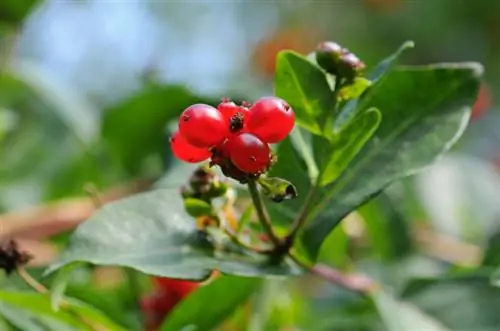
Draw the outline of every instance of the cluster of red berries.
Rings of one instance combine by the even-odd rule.
[[[201,283],[182,280],[159,277],[153,277],[154,293],[141,298],[140,306],[145,318],[146,326],[147,331],[157,331],[165,318],[176,305],[188,295],[199,287]]]
[[[285,139],[294,127],[295,115],[292,109],[284,100],[274,97],[265,97],[256,101],[253,105],[247,104],[238,105],[228,100],[224,100],[216,108],[203,104],[195,104],[184,110],[179,120],[179,130],[173,134],[170,141],[172,150],[175,156],[184,161],[192,163],[201,162],[211,158],[212,164],[220,165],[223,171],[232,167],[245,174],[258,174],[267,170],[271,164],[273,159],[269,144],[277,143]]]

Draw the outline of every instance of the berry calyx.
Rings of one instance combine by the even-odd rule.
[[[185,140],[178,130],[171,136],[170,141],[171,149],[174,155],[178,158],[186,162],[191,163],[196,163],[204,161],[208,159],[211,155],[210,151],[206,148],[199,148],[192,145]]]
[[[228,134],[227,122],[221,112],[215,108],[204,104],[195,104],[184,110],[179,120],[179,130],[184,139],[190,144],[196,147],[210,148],[222,142]]]
[[[254,105],[249,110],[246,128],[252,133],[267,143],[277,143],[283,140],[290,133],[294,126],[295,120],[295,115],[291,107],[282,99],[274,97],[265,97],[256,101]]]
[[[231,162],[240,170],[248,174],[258,174],[265,171],[269,168],[271,161],[271,153],[268,144],[252,133],[243,132],[230,139],[227,143],[227,150],[229,153]]]
[[[244,106],[239,106],[232,102],[226,99],[225,99],[218,105],[217,109],[221,112],[224,117],[229,129],[230,133],[236,133],[242,130],[244,126],[246,114],[249,112]]]

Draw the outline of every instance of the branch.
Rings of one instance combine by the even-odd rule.
[[[351,273],[350,274],[342,272],[329,266],[322,264],[318,264],[310,266],[303,262],[294,255],[290,253],[289,256],[298,264],[309,271],[310,273],[318,276],[336,285],[363,295],[369,295],[379,289],[380,285],[374,280],[364,275]]]
[[[0,215],[0,238],[17,237],[31,239],[42,239],[74,228],[80,223],[90,217],[96,209],[92,198],[79,198],[65,199],[58,202],[41,205],[22,210]],[[141,192],[147,190],[152,184],[153,180],[138,180],[131,183],[113,188],[103,193],[102,198],[103,203],[108,203],[132,194]]]

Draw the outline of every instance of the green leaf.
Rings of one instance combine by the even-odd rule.
[[[299,269],[288,260],[278,264],[271,264],[268,258],[259,255],[238,253],[215,250],[211,237],[196,229],[195,220],[186,214],[177,189],[160,189],[124,199],[107,205],[95,213],[93,217],[79,226],[71,237],[69,246],[62,254],[59,261],[52,265],[46,273],[52,272],[70,263],[81,261],[102,265],[112,265],[127,266],[146,273],[165,277],[200,280],[206,278],[214,268],[224,273],[239,275],[261,277],[268,275],[287,275],[299,273]]]
[[[499,231],[495,233],[489,238],[485,253],[483,258],[482,265],[485,266],[491,266],[495,267],[500,266],[500,231]]]
[[[500,267],[498,267],[492,274],[490,280],[490,281],[493,286],[500,287]]]
[[[397,61],[401,56],[404,51],[408,49],[413,48],[415,45],[413,41],[406,41],[392,54],[383,60],[374,67],[369,73],[367,78],[374,83],[383,78],[393,68]]]
[[[397,300],[392,295],[381,290],[379,290],[373,297],[375,303],[387,331],[419,330],[426,331],[451,331],[439,322],[426,314],[413,305],[407,302]]]
[[[368,79],[371,83],[372,87],[383,80],[391,72],[404,51],[415,46],[412,41],[407,41],[398,48],[398,50],[383,60],[373,68],[367,76]],[[365,96],[370,93],[372,88],[370,88],[358,99],[350,100],[342,109],[335,121],[335,125],[338,129],[348,123],[350,118],[354,117],[359,109],[364,109],[367,107],[365,101]]]
[[[330,144],[327,142],[323,143],[322,149],[328,148],[324,155],[328,155],[328,159],[324,165],[320,165],[322,168],[321,175],[320,186],[324,186],[336,180],[352,160],[359,152],[365,144],[372,136],[378,127],[381,120],[381,114],[378,109],[372,108],[359,114],[339,132],[335,133]],[[317,155],[317,159],[324,158],[324,156]]]
[[[471,106],[474,102],[479,88],[482,68],[479,64],[467,63],[463,64],[447,64],[405,68],[394,71],[372,88],[365,98],[364,106],[360,111],[374,107],[381,108],[383,119],[376,132],[336,181],[327,186],[310,216],[313,220],[308,223],[302,233],[303,246],[307,248],[310,258],[314,259],[324,239],[333,228],[348,214],[375,196],[392,182],[417,172],[435,161],[438,156],[450,149],[462,134],[468,122]]]
[[[93,324],[103,327],[109,331],[125,331],[125,329],[117,325],[103,314],[92,307],[74,299],[66,298],[69,305],[65,310],[56,311],[52,308],[50,298],[43,294],[38,293],[26,292],[0,291],[0,302],[4,302],[14,307],[21,308],[37,315],[48,317],[57,321],[73,327],[79,330],[87,330],[83,323],[71,313],[68,312],[68,309],[77,314],[77,316],[82,317]]]
[[[258,279],[229,276],[225,276],[215,280],[209,284],[199,288],[180,303],[169,315],[167,319],[161,327],[161,331],[175,331],[187,329],[198,330],[211,330],[217,326],[251,295],[256,291],[262,282]]]
[[[290,51],[283,51],[278,54],[274,89],[277,96],[287,101],[294,110],[297,124],[313,133],[320,135],[322,134],[323,125],[318,122],[319,118],[324,117],[326,112],[333,111],[332,107],[334,99],[325,75],[321,69],[311,62],[305,57],[297,53]]]
[[[91,306],[78,300],[71,298],[66,298],[66,301],[69,303],[70,307],[69,309],[78,315],[88,321],[91,321],[93,325],[97,325],[107,331],[126,331],[126,329],[112,321],[105,315]]]
[[[77,328],[80,330],[85,330],[81,323],[66,311],[62,311],[56,312],[52,309],[50,301],[48,297],[42,294],[38,293],[26,292],[0,291],[0,301],[8,304],[14,307],[21,308],[36,314],[55,319],[66,324]]]
[[[411,249],[411,239],[409,225],[391,197],[387,192],[384,192],[360,208],[359,213],[365,221],[368,235],[370,238],[372,252],[380,259],[387,261],[391,261],[402,257],[408,254]]]
[[[278,203],[284,200],[289,200],[297,197],[298,193],[296,188],[291,182],[278,177],[262,177],[257,180],[262,189],[263,194],[274,202]]]
[[[187,213],[192,216],[194,217],[198,217],[213,214],[212,207],[210,204],[205,201],[193,198],[188,198],[184,199],[184,207]]]
[[[40,0],[3,0],[0,4],[0,23],[18,24],[22,22],[28,14],[35,6]]]
[[[343,100],[350,100],[354,99],[359,98],[366,89],[372,85],[371,81],[363,77],[356,77],[351,85],[346,86],[340,89],[338,93],[340,99]]]
[[[453,276],[441,278],[418,279],[411,282],[403,293],[402,298],[418,307],[450,329],[456,331],[467,331],[472,330],[483,331],[496,330],[500,324],[500,316],[497,309],[500,305],[500,288],[493,287],[489,282],[488,271],[484,271],[479,270],[471,274]]]
[[[192,94],[184,87],[172,85],[173,86],[151,85],[139,93],[111,108],[106,110],[102,131],[103,136],[124,167],[131,174],[136,175],[140,173],[147,157],[152,156],[163,157],[167,150],[168,142],[165,131],[166,124],[180,115],[183,110],[192,104],[200,102],[208,102]]]

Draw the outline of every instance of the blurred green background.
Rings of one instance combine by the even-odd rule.
[[[85,187],[90,183],[100,191],[139,179],[156,180],[171,169],[173,162],[167,143],[169,124],[187,106],[198,101],[216,104],[223,96],[246,101],[272,93],[275,55],[282,49],[292,49],[307,55],[319,41],[334,40],[358,55],[369,67],[389,54],[406,40],[414,40],[416,47],[404,55],[404,64],[425,64],[438,62],[477,61],[485,66],[485,80],[469,126],[459,144],[433,168],[390,187],[384,194],[361,209],[357,216],[347,220],[327,243],[322,260],[347,269],[355,259],[359,268],[396,287],[411,277],[437,275],[448,269],[500,264],[500,114],[498,97],[500,90],[500,0],[431,0],[203,1],[140,1],[128,0],[32,1],[0,0],[0,161],[0,212],[11,213],[48,201],[85,196]],[[278,312],[270,323],[279,324],[300,310],[302,323],[316,326],[305,329],[320,330],[369,330],[374,317],[363,313],[369,302],[352,300],[349,294],[328,287],[310,308],[325,318],[318,319],[300,307]],[[341,315],[346,309],[361,312],[355,325]],[[336,305],[342,308],[336,316],[330,308]],[[11,219],[0,216],[0,227]]]

